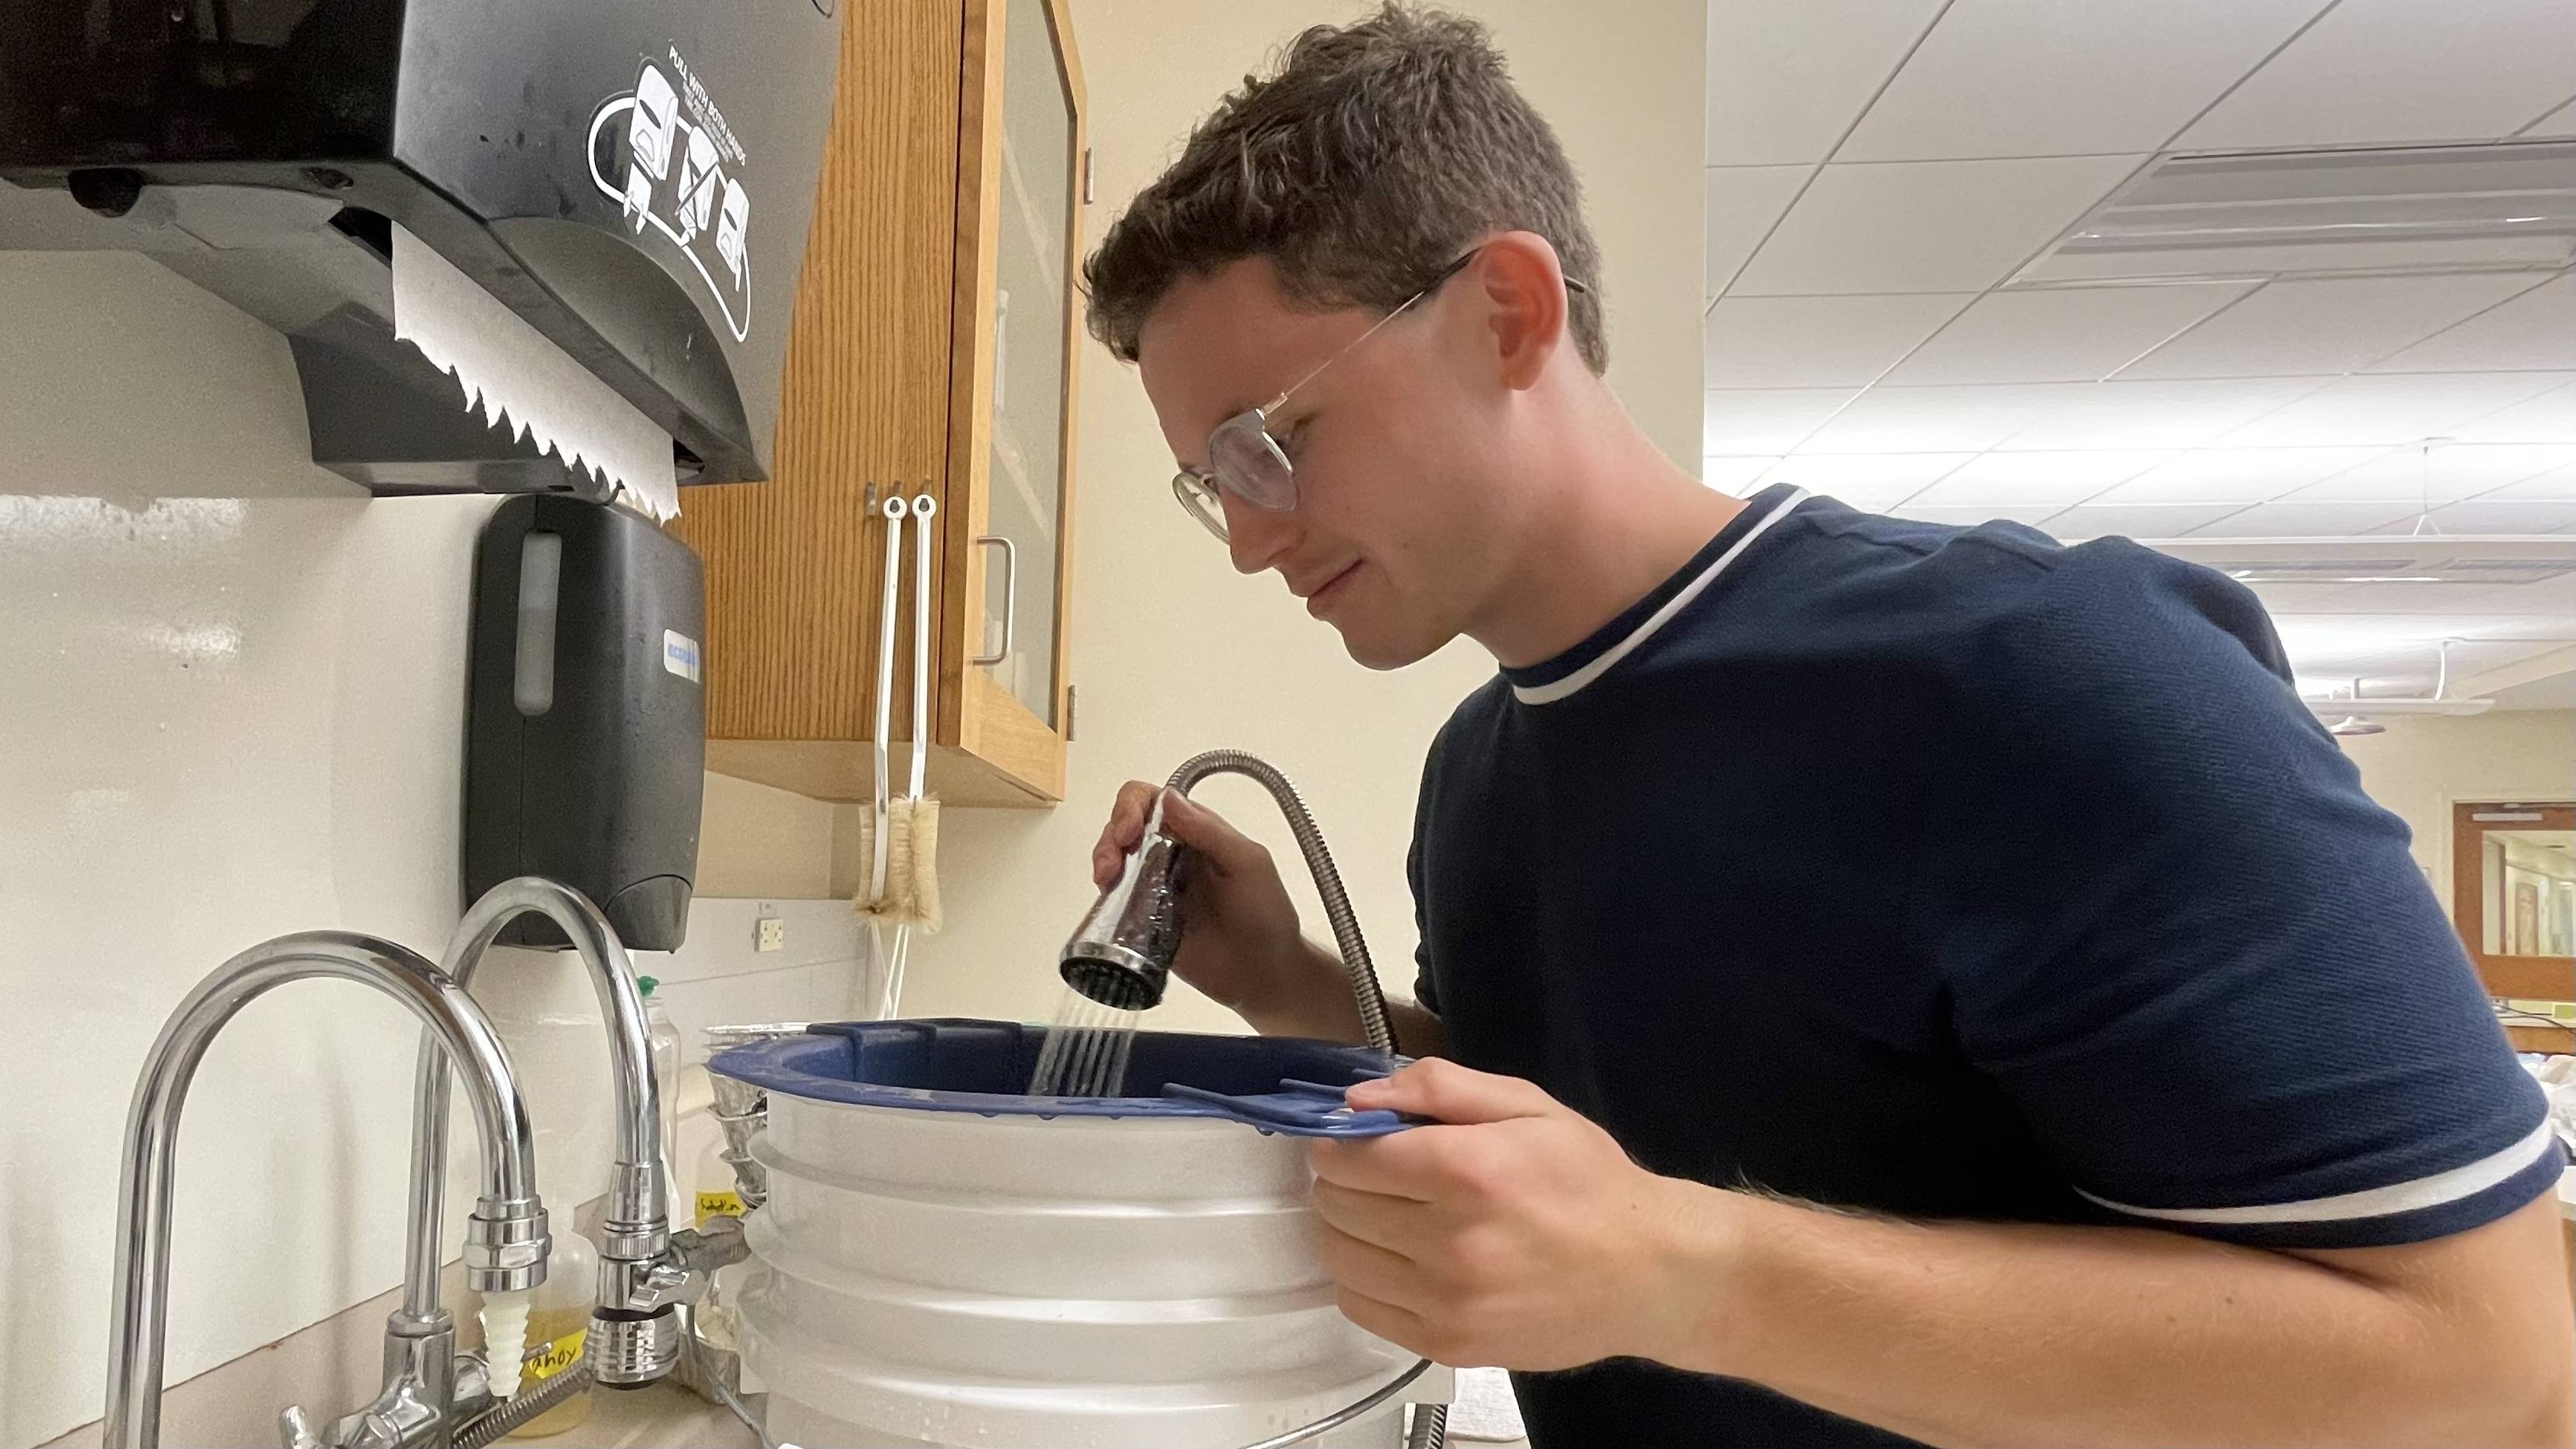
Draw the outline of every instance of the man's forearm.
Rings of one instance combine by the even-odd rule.
[[[2503,1305],[2429,1303],[2325,1263],[2141,1229],[1884,1221],[1701,1188],[1713,1196],[1687,1209],[1679,1278],[1694,1279],[1708,1306],[1684,1327],[1675,1366],[1751,1379],[1820,1407],[1938,1444],[2565,1443],[2568,1430],[2567,1342],[2565,1305],[2564,1294]],[[2478,1250],[2553,1248],[2545,1235],[2509,1219],[2452,1239],[2506,1234]],[[2535,1279],[2548,1276],[2546,1260],[2526,1260]]]
[[[1261,1035],[1303,1037],[1365,1045],[1366,1037],[1356,1000],[1340,958],[1311,942],[1304,942],[1305,958],[1296,974],[1298,979],[1273,1002],[1240,1013]],[[1404,1055],[1419,1057],[1445,1055],[1445,1038],[1438,1016],[1409,1001],[1389,998],[1386,1005],[1398,1048]]]

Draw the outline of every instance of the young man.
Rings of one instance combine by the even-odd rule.
[[[1598,259],[1565,157],[1476,25],[1394,8],[1296,41],[1278,72],[1229,97],[1109,233],[1089,267],[1092,330],[1139,370],[1183,475],[1176,487],[1246,573],[1273,570],[1364,666],[1399,668],[1466,634],[1501,664],[1430,747],[1413,849],[1424,971],[1397,1031],[1422,1063],[1351,1096],[1447,1123],[1313,1153],[1328,1262],[1353,1321],[1442,1362],[1511,1367],[1539,1446],[2571,1442],[2576,1342],[2551,1190],[2564,1158],[2405,842],[2298,700],[2260,606],[2233,582],[2119,540],[2068,549],[2010,524],[1959,530],[1874,517],[1782,486],[1739,501],[1704,488],[1651,447],[1606,389]],[[1267,855],[1205,809],[1172,799],[1166,826],[1201,855],[1178,970],[1262,1031],[1358,1039],[1337,964],[1307,942]],[[1094,862],[1106,882],[1153,792],[1124,792]]]

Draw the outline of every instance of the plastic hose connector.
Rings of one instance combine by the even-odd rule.
[[[497,1399],[506,1400],[516,1396],[519,1387],[533,1293],[523,1290],[485,1293],[479,1315],[484,1337],[490,1393]]]

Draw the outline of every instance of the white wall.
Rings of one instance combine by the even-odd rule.
[[[2385,734],[2342,738],[2341,745],[2360,770],[2365,788],[2378,802],[2403,818],[2414,832],[2412,850],[2447,910],[2452,898],[2451,805],[2462,800],[2576,801],[2576,710],[2526,710],[2461,717],[2384,718]]]
[[[185,991],[232,952],[282,931],[332,927],[378,932],[434,955],[458,913],[458,773],[468,571],[474,534],[493,499],[369,500],[307,459],[299,391],[281,338],[137,255],[0,252],[0,639],[0,1125],[0,1444],[35,1443],[98,1415],[102,1391],[119,1134],[145,1048]],[[256,1004],[220,1038],[200,1069],[180,1145],[169,1377],[174,1382],[373,1295],[399,1280],[413,1026],[395,1005],[353,986],[294,985]],[[710,783],[706,884],[722,893],[824,894],[830,812],[814,803],[727,781]],[[818,1005],[847,996],[807,955],[789,965],[680,962],[674,1004],[694,1015],[768,1015],[790,997]],[[519,1016],[587,996],[555,957],[516,952],[493,966],[490,991]],[[532,1077],[564,1078],[567,1062],[532,1048],[520,1065]],[[534,1104],[541,1125],[575,1107],[555,1092]],[[558,1191],[585,1175],[576,1164],[540,1167]]]
[[[1423,750],[1457,700],[1491,674],[1490,658],[1464,642],[1401,674],[1370,674],[1348,661],[1333,631],[1308,619],[1273,579],[1245,580],[1168,495],[1171,461],[1133,372],[1087,344],[1082,364],[1071,674],[1081,696],[1065,806],[1044,814],[952,810],[943,818],[942,873],[949,927],[915,946],[902,1010],[1045,1019],[1059,1000],[1053,953],[1091,899],[1087,857],[1119,782],[1163,776],[1190,754],[1219,745],[1247,748],[1273,761],[1298,781],[1334,849],[1390,991],[1410,994],[1414,927],[1403,871]],[[1589,216],[1605,256],[1613,387],[1665,452],[1694,472],[1699,449],[1704,212],[1701,202],[1705,7],[1691,0],[1596,6],[1496,0],[1455,6],[1490,22],[1523,89],[1555,126],[1584,180]],[[1094,244],[1128,198],[1161,171],[1192,124],[1303,25],[1360,14],[1357,6],[1099,0],[1075,5],[1075,30],[1088,83],[1098,196],[1085,225]],[[1200,793],[1269,844],[1288,866],[1312,935],[1326,934],[1284,828],[1254,785],[1222,778]],[[1225,1029],[1234,1019],[1182,990],[1155,1019],[1156,1026]]]

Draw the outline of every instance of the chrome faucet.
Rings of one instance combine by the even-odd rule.
[[[617,1149],[601,1242],[597,1299],[584,1351],[591,1377],[600,1384],[631,1387],[669,1373],[682,1349],[676,1305],[690,1296],[689,1259],[673,1246],[660,1159],[659,1101],[642,998],[629,957],[604,915],[579,892],[546,878],[520,877],[493,887],[470,908],[448,942],[443,968],[460,990],[469,987],[484,957],[506,926],[528,913],[548,917],[571,943],[591,975],[609,1037]],[[376,1402],[318,1437],[290,1423],[286,1440],[297,1449],[323,1444],[349,1449],[445,1449],[459,1425],[490,1404],[471,1359],[456,1359],[453,1316],[440,1302],[441,1233],[448,1146],[448,1063],[434,1042],[423,1040],[417,1071],[404,1303],[388,1318],[385,1357],[388,1381]],[[436,1419],[387,1437],[381,1407],[418,1398],[443,1407]]]
[[[148,1055],[136,1088],[125,1133],[117,1234],[119,1249],[103,1443],[110,1449],[149,1449],[159,1438],[176,1134],[192,1075],[212,1039],[248,1001],[285,982],[320,977],[354,981],[389,994],[422,1020],[429,1051],[441,1060],[442,1103],[446,1059],[460,1061],[481,1141],[482,1193],[469,1224],[464,1258],[470,1283],[483,1291],[519,1291],[541,1284],[550,1246],[546,1214],[539,1202],[528,1115],[508,1059],[487,1017],[445,972],[399,945],[351,932],[311,932],[281,937],[244,950],[202,981],[169,1019]],[[387,1433],[416,1433],[424,1423],[443,1422],[453,1364],[444,1360],[423,1379],[424,1394],[371,1405]]]

